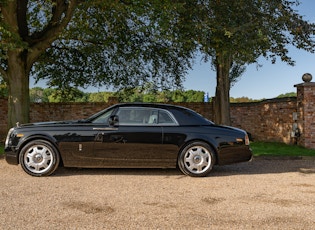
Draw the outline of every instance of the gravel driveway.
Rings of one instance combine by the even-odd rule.
[[[315,158],[300,159],[256,158],[251,162],[225,166],[216,166],[211,174],[204,178],[194,178],[182,175],[179,170],[143,169],[58,169],[54,176],[39,178],[29,176],[18,166],[8,165],[4,159],[0,159],[0,229],[210,229],[315,229]]]

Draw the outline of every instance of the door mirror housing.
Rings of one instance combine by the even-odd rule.
[[[119,122],[119,119],[117,115],[114,115],[110,116],[108,120],[109,126],[117,126]]]

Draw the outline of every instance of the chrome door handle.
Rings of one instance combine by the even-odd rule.
[[[119,129],[117,128],[108,127],[106,128],[93,128],[93,130],[106,131],[114,131]]]

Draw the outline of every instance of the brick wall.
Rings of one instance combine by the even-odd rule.
[[[30,117],[30,122],[45,121],[73,120],[86,118],[99,111],[111,105],[107,103],[35,103],[31,104]]]
[[[264,100],[260,102],[250,103],[237,103],[231,104],[231,125],[237,127],[241,128],[251,133],[254,140],[267,141],[272,141],[288,143],[293,143],[295,140],[291,137],[292,127],[294,122],[293,119],[293,114],[298,109],[296,108],[297,100],[294,96],[289,98],[274,99]]]

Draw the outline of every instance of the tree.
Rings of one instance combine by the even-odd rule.
[[[0,6],[1,12],[0,31],[1,45],[0,49],[1,53],[0,58],[1,65],[0,70],[1,75],[8,86],[8,125],[13,126],[17,121],[24,123],[29,121],[29,107],[30,103],[29,90],[29,80],[30,72],[34,64],[38,59],[51,45],[53,41],[57,39],[69,22],[78,3],[76,0],[66,1],[57,0],[43,1],[12,0],[10,1],[1,1]]]
[[[204,94],[206,94],[202,91],[199,91],[189,90],[184,92],[186,98],[186,102],[203,102],[204,100]]]
[[[31,89],[30,90],[30,102],[34,102],[36,103],[45,101],[43,99],[44,93],[44,89],[40,87],[35,87]]]
[[[29,122],[29,79],[31,75],[38,79],[46,79],[50,87],[54,87],[65,92],[70,89],[80,86],[85,87],[89,85],[112,85],[120,88],[137,86],[152,81],[161,86],[170,87],[180,84],[188,68],[196,45],[192,40],[187,39],[188,35],[185,21],[189,11],[184,2],[180,3],[169,0],[163,1],[158,0],[146,1],[107,1],[89,0],[85,1],[73,0],[36,0],[1,0],[0,5],[1,9],[0,28],[1,45],[0,50],[0,73],[8,86],[8,111],[8,125],[12,126],[18,121],[22,123]]]
[[[287,92],[289,93],[281,94],[275,98],[279,98],[292,97],[296,97],[297,95],[297,93],[295,92]]]
[[[76,88],[67,87],[66,89],[61,89],[63,90],[58,89],[54,89],[48,97],[49,102],[71,102],[69,101],[76,102],[87,102],[88,100],[88,94],[81,91]]]
[[[112,97],[113,97],[114,93],[112,92],[98,92],[94,93],[89,93],[88,100],[90,102],[108,102],[109,98]]]
[[[298,1],[279,0],[267,0],[263,1],[249,0],[236,1],[224,0],[216,0],[214,1],[201,1],[200,11],[198,15],[199,21],[197,29],[200,31],[197,35],[196,40],[200,45],[200,49],[204,56],[205,60],[211,59],[217,73],[217,83],[215,97],[215,123],[230,125],[229,93],[231,85],[231,70],[232,66],[237,66],[239,72],[235,72],[239,75],[245,70],[240,67],[248,64],[257,62],[258,57],[263,56],[275,63],[277,58],[294,66],[294,62],[289,56],[288,51],[288,47],[293,46],[307,51],[314,52],[315,48],[313,38],[315,29],[315,25],[306,21],[292,8],[300,4]]]
[[[130,89],[140,86],[144,87],[149,81],[158,88],[175,88],[180,86],[190,63],[196,44],[187,38],[186,26],[181,18],[187,10],[185,3],[171,1],[97,1],[93,3],[81,4],[74,15],[75,21],[71,21],[65,32],[52,45],[42,57],[34,66],[34,73],[38,79],[46,79],[50,87],[64,88],[68,87],[105,86],[110,86],[114,89]]]

